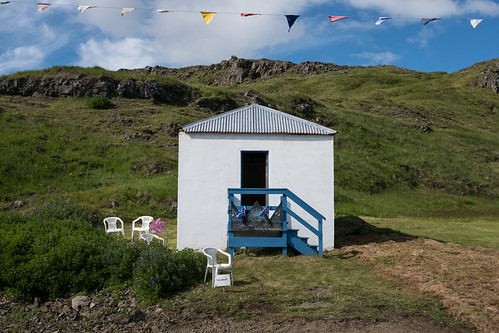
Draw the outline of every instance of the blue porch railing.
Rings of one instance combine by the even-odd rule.
[[[277,247],[282,248],[283,255],[287,255],[287,248],[288,244],[293,245],[289,242],[292,235],[296,235],[297,230],[287,230],[288,218],[292,217],[304,227],[317,236],[318,242],[318,246],[311,246],[315,248],[319,256],[323,256],[323,221],[325,217],[288,189],[284,188],[228,188],[229,203],[228,208],[228,248],[232,256],[236,247]],[[282,205],[282,235],[275,237],[252,237],[236,236],[231,223],[231,212],[233,203],[239,211],[243,206],[234,204],[234,196],[238,194],[251,194],[280,195],[280,202]],[[292,201],[300,207],[317,221],[317,229],[313,226],[295,212],[291,210],[288,204],[288,200]],[[269,210],[275,211],[278,206],[268,206]]]

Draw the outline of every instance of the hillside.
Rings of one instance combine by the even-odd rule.
[[[0,77],[0,210],[28,210],[60,196],[82,203],[94,210],[99,217],[110,214],[131,218],[144,213],[175,219],[177,159],[177,134],[182,125],[250,103],[267,105],[335,129],[335,181],[337,214],[384,216],[412,215],[435,216],[499,215],[497,199],[499,192],[499,58],[478,64],[454,73],[424,73],[391,66],[353,67],[308,62],[300,64],[262,59],[250,60],[234,57],[219,64],[172,69],[159,66],[112,72],[99,68],[56,67],[38,71],[23,72]],[[107,96],[115,106],[109,109],[93,109],[86,106],[88,98],[95,95]]]

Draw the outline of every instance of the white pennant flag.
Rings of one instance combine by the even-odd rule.
[[[42,12],[50,6],[52,4],[44,3],[38,3],[38,11],[41,12]]]
[[[86,10],[92,8],[96,8],[96,6],[79,5],[78,5],[77,7],[79,12],[82,13]]]
[[[166,13],[170,12],[170,10],[164,9],[157,9],[159,10],[155,10],[159,13]]]
[[[137,8],[123,8],[121,14],[121,16],[127,15],[129,13],[135,10]]]
[[[479,25],[477,24],[479,24],[484,20],[482,19],[470,19],[470,23],[474,29],[475,28],[477,28],[475,27]]]
[[[379,17],[377,21],[375,23],[376,25],[380,25],[385,21],[391,19],[390,17]]]

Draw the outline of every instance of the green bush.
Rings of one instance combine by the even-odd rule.
[[[94,109],[109,109],[115,106],[113,104],[110,100],[103,96],[93,96],[89,98],[88,98],[86,102],[86,106],[89,108]]]
[[[183,290],[201,281],[204,267],[204,258],[202,254],[187,250],[174,252],[159,244],[148,245],[144,242],[131,243],[121,238],[111,237],[81,218],[84,214],[65,213],[58,204],[51,204],[27,216],[16,214],[0,214],[0,290],[6,290],[14,297],[23,300],[31,300],[35,297],[40,297],[45,300],[64,296],[68,293],[91,292],[113,285],[132,285],[133,281],[137,281],[134,287],[140,297],[145,300],[153,301],[167,296],[169,292]]]
[[[0,256],[0,279],[3,288],[8,288],[16,298],[28,300],[38,296],[44,299],[52,299],[64,296],[67,292],[92,291],[103,287],[108,279],[107,264],[105,258],[107,243],[115,241],[89,224],[78,221],[61,220],[53,221],[40,221],[32,218],[20,216],[14,227],[2,218],[0,223],[1,227],[0,240],[1,249]]]
[[[87,222],[93,225],[98,225],[98,219],[95,213],[80,204],[64,199],[61,197],[39,208],[37,208],[27,214],[27,216],[35,220],[42,221],[70,220],[83,222]]]
[[[137,295],[142,299],[146,301],[153,302],[166,297],[169,293],[186,289],[198,282],[202,279],[205,266],[204,265],[205,260],[203,255],[187,249],[177,252],[165,249],[161,244],[156,243],[152,243],[142,254],[135,266],[134,275],[134,289]]]

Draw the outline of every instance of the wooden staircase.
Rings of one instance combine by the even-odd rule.
[[[309,238],[305,237],[298,236],[298,229],[287,229],[287,240],[288,246],[290,246],[300,253],[304,255],[318,255],[318,245],[312,245],[308,244]]]

